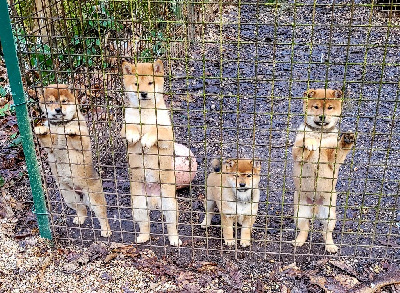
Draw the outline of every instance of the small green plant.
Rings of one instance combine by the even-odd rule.
[[[7,95],[7,91],[4,87],[0,86],[0,97],[5,97]]]
[[[0,118],[4,118],[4,117],[12,114],[14,109],[13,108],[8,102],[7,104],[6,104],[0,108]]]

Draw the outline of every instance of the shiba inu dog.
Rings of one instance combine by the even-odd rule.
[[[101,180],[99,176],[93,167],[91,145],[87,125],[84,117],[78,108],[76,99],[69,89],[67,85],[59,84],[51,84],[44,89],[44,95],[39,99],[41,110],[46,114],[47,119],[43,126],[38,126],[34,128],[34,132],[38,136],[40,144],[47,152],[48,156],[48,160],[52,173],[56,180],[60,192],[68,206],[76,211],[77,215],[73,221],[76,224],[83,224],[87,216],[87,206],[93,210],[100,223],[101,229],[101,236],[106,237],[110,236],[111,232],[107,217],[106,203]]]
[[[207,228],[211,223],[212,215],[216,203],[221,216],[221,224],[225,244],[230,246],[235,245],[236,241],[233,235],[233,226],[234,222],[242,224],[240,245],[244,247],[250,246],[252,228],[257,215],[260,196],[259,186],[261,166],[260,162],[249,159],[229,159],[221,165],[220,161],[216,159],[211,163],[215,171],[207,177],[207,192],[204,204],[205,208],[205,217],[201,225],[202,228]]]
[[[176,185],[174,167],[174,137],[169,110],[166,106],[163,96],[164,78],[164,69],[161,60],[151,63],[145,63],[131,64],[125,61],[122,66],[124,84],[128,101],[125,108],[125,124],[121,132],[122,136],[126,138],[128,145],[128,152],[131,180],[131,192],[133,220],[139,224],[139,234],[136,240],[137,244],[150,240],[150,209],[161,209],[165,217],[169,241],[172,246],[182,245],[177,232],[178,208],[175,192]],[[157,191],[154,195],[152,191],[158,188],[151,188],[155,184],[160,185],[161,195]]]
[[[304,93],[304,102],[305,122],[299,127],[293,149],[294,167],[294,181],[296,190],[294,196],[294,216],[299,233],[293,244],[301,247],[307,239],[309,231],[310,220],[315,216],[323,222],[323,235],[326,251],[333,253],[337,252],[338,248],[334,243],[332,233],[336,223],[336,186],[339,168],[354,145],[355,137],[354,133],[345,133],[338,140],[338,130],[336,126],[341,114],[341,98],[342,94],[340,90],[322,89],[311,89]]]

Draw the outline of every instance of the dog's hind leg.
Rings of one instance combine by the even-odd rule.
[[[203,220],[201,224],[201,227],[204,229],[211,225],[211,223],[215,206],[216,204],[214,200],[208,200],[207,197],[204,201],[205,215]]]
[[[325,197],[322,206],[319,207],[318,218],[322,221],[323,225],[323,236],[325,243],[325,250],[331,253],[335,253],[338,251],[338,247],[334,244],[333,235],[333,231],[335,227],[336,223],[336,198],[337,196],[335,191]]]
[[[308,219],[312,218],[312,206],[308,205],[307,203],[303,203],[299,202],[299,195],[298,191],[296,191],[294,197],[294,217],[297,229],[299,230],[299,232],[295,240],[292,242],[294,246],[302,246],[305,242],[307,240],[310,227],[310,220]]]
[[[103,191],[102,184],[100,179],[95,179],[91,181],[88,185],[90,189],[87,193],[90,208],[94,213],[100,223],[101,231],[101,236],[105,237],[109,237],[112,233],[109,224],[107,216],[107,210],[105,196]]]
[[[85,221],[87,217],[87,209],[84,203],[82,201],[80,193],[79,195],[80,190],[74,190],[69,184],[61,183],[60,182],[59,188],[62,195],[68,207],[69,207],[75,210],[77,214],[77,216],[73,218],[73,223],[77,225],[82,225]]]
[[[168,236],[169,241],[171,246],[179,246],[183,244],[179,238],[177,227],[178,219],[179,212],[178,214],[178,206],[177,201],[175,197],[175,185],[171,184],[161,184],[161,200],[163,215],[164,213],[167,228]]]
[[[139,234],[136,239],[136,243],[142,243],[147,242],[150,238],[150,213],[147,202],[147,197],[143,194],[144,188],[144,184],[141,182],[131,182],[131,198],[132,214],[134,222],[138,223],[139,227]]]

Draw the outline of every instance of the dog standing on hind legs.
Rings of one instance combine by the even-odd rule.
[[[145,63],[131,64],[125,61],[122,66],[124,86],[128,100],[125,109],[125,123],[120,134],[127,139],[128,147],[128,152],[131,181],[131,196],[133,220],[138,223],[140,232],[135,242],[142,243],[150,240],[150,209],[161,209],[165,218],[170,245],[177,246],[183,244],[179,238],[177,229],[178,215],[178,206],[175,193],[176,183],[174,168],[174,139],[169,110],[166,106],[163,95],[164,79],[164,69],[161,60],[151,63]],[[156,184],[160,184],[160,194],[153,194],[156,189],[151,187]]]
[[[311,89],[304,93],[304,102],[303,109],[305,113],[305,121],[298,129],[293,149],[294,167],[294,181],[296,190],[294,196],[294,216],[299,233],[293,242],[294,246],[302,246],[308,238],[310,226],[310,220],[315,217],[319,218],[323,224],[323,236],[325,243],[325,248],[328,252],[335,253],[339,250],[334,242],[332,233],[336,223],[336,202],[337,198],[336,189],[339,168],[354,145],[355,137],[354,133],[344,133],[339,140],[337,126],[341,112],[341,100],[342,94],[340,90],[322,89]]]
[[[48,162],[60,192],[68,206],[76,211],[77,215],[73,220],[74,224],[82,225],[87,217],[87,206],[93,210],[100,223],[101,229],[101,236],[108,237],[112,235],[107,217],[106,203],[101,180],[99,176],[93,167],[91,145],[87,125],[84,117],[78,109],[76,98],[70,91],[68,85],[58,84],[51,84],[44,89],[44,94],[39,101],[42,112],[46,114],[47,119],[43,125],[34,127],[34,131],[38,138],[41,145],[46,151],[48,155]]]

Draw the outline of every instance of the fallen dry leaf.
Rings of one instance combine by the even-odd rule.
[[[346,275],[340,274],[337,275],[333,278],[340,283],[343,287],[347,289],[351,289],[355,287],[357,285],[361,283],[354,277]]]
[[[358,276],[358,275],[352,267],[344,262],[345,261],[333,260],[329,260],[329,263],[345,272],[357,278]]]
[[[124,255],[129,257],[134,258],[140,255],[136,248],[134,246],[130,245],[123,245],[125,246],[115,248],[111,251],[115,253],[120,253]]]
[[[118,255],[118,253],[111,253],[109,254],[108,254],[104,260],[104,263],[108,263],[112,260],[115,259]]]

